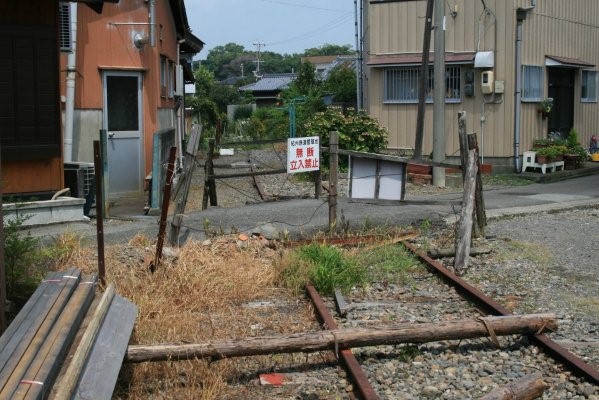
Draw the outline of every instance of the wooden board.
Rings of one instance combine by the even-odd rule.
[[[3,354],[0,375],[0,398],[7,389],[11,393],[31,361],[37,352],[47,334],[49,333],[57,318],[63,310],[79,281],[80,274],[78,270],[72,269],[65,273],[59,282],[54,282],[58,288],[45,292],[41,299],[40,308],[35,308],[28,313],[27,320],[19,329],[25,333],[14,340],[9,341],[10,350]]]
[[[41,399],[47,397],[45,392],[50,390],[62,363],[70,347],[82,321],[87,312],[94,297],[97,280],[97,276],[85,276],[77,287],[54,324],[52,330],[43,338],[43,342],[38,351],[34,354],[32,359],[24,373],[21,381],[10,399]]]
[[[137,306],[118,295],[114,298],[98,334],[97,338],[86,364],[81,374],[73,399],[88,399],[92,400],[111,399],[112,395],[135,322],[137,315]]]

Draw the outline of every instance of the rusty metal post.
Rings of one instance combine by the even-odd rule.
[[[96,219],[97,241],[98,263],[98,278],[102,287],[106,287],[104,243],[104,230],[103,226],[104,218],[104,176],[103,164],[100,141],[93,141],[94,157],[95,187],[96,187]]]
[[[174,173],[175,167],[176,147],[172,146],[169,153],[169,158],[167,166],[165,185],[164,189],[161,213],[159,225],[159,229],[156,247],[156,252],[153,264],[150,264],[150,269],[153,273],[157,267],[162,257],[162,253],[166,230],[168,210],[169,206],[172,186],[172,180]]]
[[[214,176],[213,162],[215,147],[215,139],[209,139],[209,146],[204,169],[205,173],[204,189],[203,193],[202,210],[207,209],[208,205],[208,201],[210,198],[210,206],[217,206],[216,190],[214,178],[210,176]]]

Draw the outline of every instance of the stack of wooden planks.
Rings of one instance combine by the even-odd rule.
[[[74,398],[84,398],[79,393],[87,393],[90,387],[98,387],[96,380],[101,380],[104,389],[94,394],[93,399],[110,399],[137,313],[135,305],[118,296],[114,296],[114,290],[111,285],[98,302],[98,308],[91,307],[96,293],[97,279],[95,275],[83,276],[79,270],[73,268],[63,272],[53,272],[46,277],[0,338],[0,399],[41,399],[49,397],[69,399]],[[90,369],[99,374],[90,378]],[[98,357],[97,352],[111,354]]]

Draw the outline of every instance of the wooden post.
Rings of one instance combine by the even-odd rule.
[[[208,205],[208,199],[210,199],[210,204],[214,206],[217,205],[212,202],[214,197],[214,203],[216,203],[216,193],[212,194],[212,188],[214,185],[214,193],[215,189],[214,179],[208,178],[212,175],[214,175],[213,162],[215,146],[215,139],[210,139],[208,145],[208,149],[207,156],[204,169],[205,173],[204,189],[203,193],[202,210],[207,209]]]
[[[322,195],[322,175],[320,169],[316,171],[314,171],[313,177],[314,175],[315,191],[315,198],[317,199],[321,197]]]
[[[475,219],[478,229],[479,235],[484,237],[484,229],[487,224],[486,212],[483,194],[483,188],[481,168],[480,157],[480,151],[478,145],[476,133],[467,134],[468,146],[469,150],[475,150],[476,154],[476,163],[477,169],[476,180],[475,203]]]
[[[195,125],[192,129],[185,152],[185,156],[183,170],[174,193],[175,209],[170,228],[169,237],[169,242],[173,245],[178,245],[179,234],[190,188],[194,169],[199,141],[201,134],[201,126]]]
[[[306,353],[327,350],[335,350],[383,344],[387,345],[403,343],[425,343],[434,341],[455,340],[470,338],[519,334],[535,334],[540,331],[553,331],[557,326],[555,314],[532,314],[445,321],[431,323],[405,324],[388,326],[371,329],[356,328],[350,329],[336,329],[310,333],[298,333],[285,336],[256,337],[241,339],[233,339],[216,342],[193,344],[135,345],[129,345],[124,361],[131,363],[151,361],[180,360],[203,358],[214,360],[233,357],[302,352]]]
[[[468,143],[467,136],[466,115],[467,115],[466,111],[459,111],[458,114],[458,128],[460,151],[461,168],[462,176],[463,180],[465,180],[466,171],[466,167],[468,160]]]
[[[468,154],[468,162],[466,174],[466,179],[464,183],[464,190],[461,213],[458,230],[456,237],[456,254],[454,260],[454,269],[456,274],[460,275],[464,273],[467,267],[471,244],[473,208],[474,206],[474,195],[476,183],[476,175],[475,150],[470,150]]]
[[[329,149],[330,155],[329,176],[329,231],[332,232],[336,230],[337,222],[337,194],[338,172],[338,132],[331,132],[329,140]]]
[[[98,276],[101,287],[106,287],[104,242],[104,238],[103,225],[105,208],[104,201],[105,198],[104,193],[104,179],[103,158],[101,152],[101,145],[100,141],[93,141],[94,155],[94,167],[95,177],[96,199],[96,219],[97,241],[98,263]]]
[[[547,387],[547,385],[538,374],[532,374],[510,383],[507,385],[493,390],[482,397],[478,400],[525,400],[540,398]]]
[[[427,5],[423,41],[422,59],[421,63],[419,85],[419,93],[416,130],[414,157],[416,159],[422,159],[422,148],[424,132],[425,104],[427,95],[426,91],[428,83],[429,58],[432,24],[433,8],[435,0],[427,0]]]
[[[156,247],[156,252],[153,264],[150,264],[150,271],[153,273],[160,263],[162,256],[162,252],[165,234],[170,197],[175,166],[176,147],[172,146],[169,153],[169,158],[167,166],[165,185],[164,189],[161,213],[159,225],[159,229]]]
[[[466,121],[466,111],[460,111],[458,114],[459,144],[460,144],[460,156],[462,169],[461,169],[463,181],[466,182],[466,173],[468,161],[469,140],[469,136],[467,132]],[[482,237],[481,232],[479,228],[479,224],[476,222],[473,225],[473,237]],[[476,221],[476,203],[473,210],[473,221]],[[481,182],[481,189],[482,187],[482,180]],[[482,198],[482,192],[481,195]]]

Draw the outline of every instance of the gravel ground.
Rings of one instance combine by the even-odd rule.
[[[489,221],[486,238],[475,245],[491,248],[491,253],[470,258],[470,266],[464,278],[517,314],[551,312],[558,316],[559,330],[549,336],[595,367],[599,369],[599,263],[596,258],[599,241],[598,209],[583,209],[531,215]],[[498,349],[486,339],[431,343],[417,346],[380,346],[353,350],[382,399],[456,399],[477,398],[494,388],[531,373],[540,373],[549,386],[542,399],[584,399],[599,400],[599,387],[578,379],[522,337],[504,337]],[[376,282],[367,288],[354,291],[346,298],[352,307],[347,317],[338,320],[340,327],[371,326],[401,322],[427,322],[478,316],[478,311],[426,271],[418,271],[407,284],[391,284]],[[255,369],[239,367],[248,378],[231,385],[231,398],[296,399],[346,399],[353,388],[344,373],[328,355],[319,353],[299,360],[300,356],[280,356],[278,364],[267,372],[287,372],[294,382],[280,388],[262,387],[257,382]],[[258,177],[259,182],[270,199],[313,196],[314,184],[281,174]],[[217,172],[249,171],[248,161],[263,169],[281,168],[283,160],[280,153],[254,151],[216,160]],[[221,206],[238,206],[260,200],[250,179],[243,178],[238,180],[216,181]],[[418,240],[419,245],[425,247],[451,247],[454,227],[430,227]],[[407,184],[407,196],[457,190]],[[453,259],[443,259],[445,265],[452,266]],[[341,180],[340,191],[344,190],[347,180]],[[328,299],[330,307],[334,310],[332,300]]]

